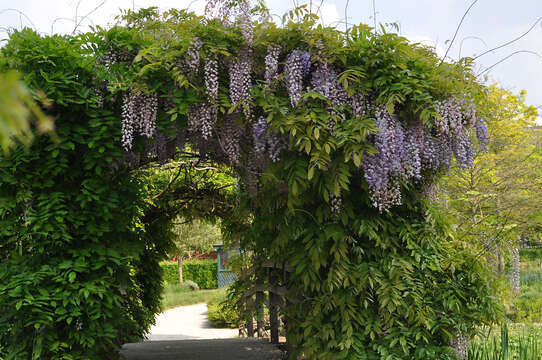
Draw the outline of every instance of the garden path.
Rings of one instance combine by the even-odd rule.
[[[207,319],[207,308],[205,303],[196,305],[184,306],[168,310],[158,316],[156,320],[156,325],[151,328],[148,340],[138,343],[124,345],[120,353],[128,360],[227,360],[231,359],[246,360],[281,360],[281,352],[274,346],[263,340],[253,339],[235,338],[238,333],[238,329],[214,329]]]

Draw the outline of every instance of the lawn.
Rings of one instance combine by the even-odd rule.
[[[225,293],[226,289],[218,289],[202,290],[192,291],[188,286],[180,286],[177,284],[167,284],[164,289],[162,300],[162,310],[164,311],[168,309],[176,307],[201,303],[206,303],[208,300],[216,295]]]

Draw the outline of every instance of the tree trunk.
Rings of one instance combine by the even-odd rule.
[[[178,256],[178,267],[179,279],[181,285],[183,283],[183,279],[182,262],[182,258],[180,254]]]

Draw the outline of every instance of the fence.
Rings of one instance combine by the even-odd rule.
[[[278,264],[268,260],[259,263],[245,273],[243,277],[247,278],[254,275],[256,271],[264,274],[256,278],[259,282],[244,292],[241,297],[238,304],[242,310],[241,317],[244,321],[239,331],[239,335],[243,336],[265,338],[269,338],[272,343],[279,345],[280,335],[283,331],[285,324],[281,315],[286,309],[290,301],[286,298],[288,274],[291,270],[286,264]],[[286,345],[287,351],[291,350]]]

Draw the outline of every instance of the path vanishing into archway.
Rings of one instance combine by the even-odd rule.
[[[278,348],[264,340],[255,339],[237,338],[238,329],[214,329],[207,319],[207,309],[206,304],[195,304],[197,305],[183,306],[168,310],[158,316],[156,321],[156,325],[151,328],[148,340],[139,343],[125,344],[120,353],[128,360],[227,360],[231,359],[248,360],[281,360],[281,352]]]

